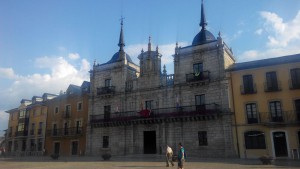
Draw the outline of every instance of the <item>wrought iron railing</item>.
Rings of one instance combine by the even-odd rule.
[[[275,81],[277,82],[264,82],[264,91],[267,92],[272,92],[281,91],[281,82],[279,81]]]
[[[47,130],[47,135],[49,136],[56,137],[73,136],[81,136],[83,133],[84,132],[82,127],[74,127],[70,128],[65,128],[53,129]]]
[[[287,124],[300,123],[300,111],[282,111],[278,112],[258,112],[256,117],[247,118],[248,125],[249,124],[262,123],[266,123],[275,124],[273,123]]]
[[[96,115],[90,115],[90,123],[112,122],[117,121],[128,121],[141,119],[148,118],[166,118],[175,117],[186,116],[207,115],[219,114],[221,111],[218,104],[212,103],[214,104],[197,105],[199,106],[194,105],[190,106],[182,106],[176,107],[162,108],[147,110],[135,111],[119,112],[111,113],[108,119],[104,114]]]
[[[62,114],[63,118],[71,118],[71,111],[62,111]]]
[[[27,136],[28,135],[28,131],[26,130],[22,131],[16,131],[15,134],[16,137],[23,136]]]
[[[289,87],[291,90],[296,89],[300,89],[300,82],[293,79],[289,79]]]
[[[240,85],[240,90],[242,95],[249,94],[253,94],[257,93],[256,84],[252,84],[254,85],[250,87],[243,86],[245,85]]]
[[[186,81],[189,82],[202,81],[209,80],[210,78],[210,72],[208,71],[201,71],[203,72],[195,73],[186,74]]]
[[[115,86],[106,86],[108,87],[103,87],[97,88],[97,95],[108,94],[114,94],[115,92]]]

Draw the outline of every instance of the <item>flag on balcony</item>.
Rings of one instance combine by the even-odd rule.
[[[143,117],[150,117],[151,110],[143,109],[145,110],[141,110],[140,112],[137,112]]]

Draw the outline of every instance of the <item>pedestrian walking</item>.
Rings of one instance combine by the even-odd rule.
[[[172,148],[167,145],[166,154],[166,167],[169,167],[169,164],[170,162],[172,166],[174,166],[173,159],[172,161],[173,152]]]
[[[186,157],[184,148],[183,147],[181,143],[179,143],[178,146],[179,146],[178,159],[178,169],[184,169],[183,166],[184,168],[185,157]]]

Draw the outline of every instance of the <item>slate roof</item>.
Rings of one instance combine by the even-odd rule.
[[[296,62],[300,62],[300,53],[298,54],[290,55],[273,58],[258,60],[246,62],[236,63],[227,70],[230,71],[235,71],[247,69],[251,69],[256,68],[270,66],[282,64],[292,63]]]

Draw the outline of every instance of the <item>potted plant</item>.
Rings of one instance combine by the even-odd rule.
[[[105,153],[101,155],[103,156],[102,157],[104,161],[106,161],[110,159],[111,158],[111,154],[109,153]]]
[[[270,164],[274,161],[274,158],[273,157],[268,155],[265,155],[259,158],[261,162],[265,165],[269,165]]]
[[[53,154],[49,156],[54,160],[57,160],[59,158],[59,154]]]

